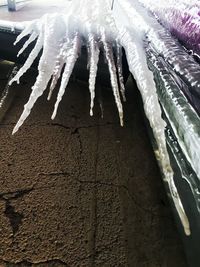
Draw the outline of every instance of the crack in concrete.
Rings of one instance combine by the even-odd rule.
[[[72,125],[73,126],[69,126],[59,123],[37,123],[25,124],[24,127],[33,127],[37,126],[38,127],[42,126],[43,127],[47,126],[51,127],[52,126],[57,127],[61,127],[65,129],[69,130],[73,129],[72,135],[74,131],[75,133],[76,131],[76,129],[86,129],[99,127],[112,126],[119,126],[119,123],[109,122],[105,122],[107,123],[98,124],[88,125],[84,125],[76,126],[76,127]],[[16,123],[0,123],[0,126],[12,126],[16,125]],[[126,120],[125,119],[124,123],[128,123],[130,121]]]
[[[75,126],[66,126],[62,124],[58,123],[52,123],[48,125],[55,126],[56,126],[64,128],[68,130],[73,129],[71,133],[72,134],[78,134],[79,138],[80,136],[79,130],[82,129],[87,129],[100,127],[111,126],[120,126],[118,125],[120,124],[111,122],[107,122],[103,124],[101,124],[87,125],[87,126],[82,125],[74,127]]]
[[[88,232],[88,237],[89,255],[86,256],[82,258],[76,259],[80,261],[88,259],[90,261],[89,263],[90,267],[94,267],[95,265],[96,251],[96,242],[97,212],[97,197],[96,188],[92,193],[92,198],[90,208],[90,229]],[[78,172],[78,176],[80,176],[81,170],[81,160],[83,152],[83,146],[81,138],[80,129],[95,128],[97,128],[97,140],[95,157],[94,176],[94,182],[96,181],[97,173],[98,150],[99,146],[99,126],[103,126],[98,124],[96,125],[89,126],[75,127],[71,133],[72,135],[76,135],[79,145],[79,149]],[[81,184],[81,182],[78,178],[74,179]],[[104,125],[108,125],[108,123]]]
[[[93,267],[95,266],[96,252],[96,244],[97,226],[97,193],[96,186],[92,192],[91,207],[91,228],[91,232],[89,232],[89,247],[92,257],[91,255],[90,262],[90,266]],[[97,139],[95,155],[94,170],[94,182],[98,181],[97,180],[97,170],[99,154],[99,141],[100,137],[99,126],[97,129]]]
[[[109,186],[113,187],[122,188],[127,192],[128,196],[137,207],[144,212],[147,212],[151,214],[152,215],[161,217],[159,213],[158,215],[157,213],[152,211],[152,209],[148,209],[140,205],[133,195],[131,194],[129,189],[128,186],[121,184],[117,184],[110,182],[112,183],[104,182],[99,180],[93,181],[95,180],[83,180],[77,179],[75,180],[82,184],[91,184],[98,185]],[[164,217],[169,218],[166,216],[161,216]]]
[[[151,215],[158,216],[158,214],[157,213],[152,211],[152,209],[148,209],[140,205],[133,195],[131,194],[129,189],[128,186],[127,186],[123,184],[118,184],[110,182],[104,182],[100,180],[81,180],[77,178],[75,179],[78,183],[83,184],[91,184],[98,185],[115,187],[122,188],[126,191],[129,197],[133,202],[136,206],[144,212],[147,212],[151,214]],[[8,200],[9,201],[24,196],[24,195],[29,193],[32,191],[38,190],[49,189],[53,187],[54,186],[49,186],[37,187],[36,186],[26,189],[24,189],[12,192],[8,192],[0,193],[0,200],[6,201]],[[61,176],[70,175],[70,173],[69,172],[61,171],[55,172],[57,171],[53,172],[42,172],[37,174],[38,176],[42,175],[47,176]],[[168,216],[162,216],[162,218],[168,218]]]

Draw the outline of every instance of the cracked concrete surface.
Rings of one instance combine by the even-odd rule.
[[[20,86],[12,86],[17,90],[15,100],[0,126],[0,266],[57,266],[80,267],[159,267],[186,267],[182,246],[172,216],[146,131],[138,103],[138,95],[132,87],[127,90],[128,100],[124,107],[125,111],[125,127],[120,127],[117,113],[112,94],[109,90],[103,89],[102,94],[104,109],[104,119],[101,119],[101,113],[97,102],[93,118],[89,116],[89,95],[87,85],[79,82],[70,83],[55,120],[50,120],[55,98],[47,103],[45,97],[40,98],[28,119],[16,135],[11,135],[12,130],[28,98],[34,73],[29,72]],[[0,82],[2,91],[7,65],[0,64]]]

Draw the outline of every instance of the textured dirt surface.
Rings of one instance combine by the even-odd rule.
[[[132,84],[127,92],[127,102],[124,107],[125,111],[125,127],[120,127],[116,109],[112,94],[109,90],[102,88],[101,101],[103,98],[104,118],[102,120],[98,101],[96,101],[94,118],[89,117],[89,96],[87,84],[77,82],[71,82],[59,110],[58,115],[54,122],[50,120],[54,101],[46,102],[45,96],[39,99],[30,116],[16,135],[11,135],[12,130],[28,98],[34,72],[22,79],[22,85],[12,87],[16,92],[16,96],[10,109],[0,125],[0,266],[54,266],[83,267],[159,267],[186,267],[184,254],[165,194],[159,173],[148,138],[143,119],[138,107],[138,96]],[[8,65],[0,64],[1,91],[5,84]]]

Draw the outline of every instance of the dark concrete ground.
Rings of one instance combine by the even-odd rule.
[[[186,266],[183,250],[165,193],[159,172],[146,131],[141,111],[139,109],[137,90],[131,84],[127,91],[127,102],[124,106],[125,116],[125,127],[120,127],[116,109],[111,91],[101,87],[105,119],[101,119],[99,104],[96,100],[94,117],[89,117],[89,95],[87,85],[78,81],[70,83],[55,120],[50,119],[55,98],[48,103],[45,96],[41,97],[32,111],[30,116],[20,130],[12,137],[11,132],[21,113],[30,93],[30,89],[34,76],[30,71],[23,79],[20,86],[15,85],[11,88],[17,92],[12,105],[0,125],[0,266],[39,266],[98,267],[182,267]],[[7,64],[0,64],[0,91],[6,83]]]

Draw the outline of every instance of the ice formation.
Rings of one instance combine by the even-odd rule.
[[[185,46],[188,49],[200,57],[200,49],[199,45],[200,41],[200,4],[195,0],[191,1],[183,0],[158,1],[148,0],[138,0],[152,12],[165,27],[169,29],[171,33],[179,39]]]
[[[15,81],[19,82],[20,77],[28,70],[42,49],[42,55],[40,59],[38,68],[39,72],[38,76],[32,90],[28,103],[24,106],[24,110],[18,122],[13,131],[14,134],[23,123],[28,116],[37,99],[43,94],[50,80],[51,82],[48,100],[50,97],[62,72],[61,83],[51,119],[55,118],[59,104],[64,94],[76,61],[79,55],[82,44],[88,47],[89,88],[91,96],[90,115],[93,116],[93,110],[95,94],[95,85],[100,49],[104,51],[105,57],[108,65],[113,93],[118,110],[121,125],[123,125],[123,110],[120,93],[120,90],[125,99],[122,72],[121,55],[122,57],[121,49],[115,40],[117,33],[112,15],[108,7],[109,3],[105,2],[100,4],[101,1],[95,1],[92,3],[88,0],[84,0],[80,9],[80,4],[75,0],[67,14],[48,14],[39,20],[32,21],[21,33],[17,38],[16,43],[20,41],[25,36],[29,35],[29,37],[18,54],[19,55],[25,50],[30,43],[37,39],[36,43],[33,49],[25,63],[14,78],[10,81],[10,85]],[[117,50],[117,56],[118,68],[116,68],[114,57],[114,50]],[[118,83],[118,74],[119,76],[119,86]],[[78,11],[79,16],[76,15]]]
[[[93,110],[95,94],[95,84],[100,51],[103,51],[108,67],[110,75],[110,79],[114,97],[118,111],[121,125],[123,125],[123,109],[121,97],[125,100],[125,89],[123,80],[122,65],[122,47],[124,47],[130,70],[136,81],[142,96],[146,115],[153,130],[158,146],[157,155],[161,164],[161,168],[169,187],[171,195],[186,234],[190,235],[190,226],[173,179],[173,172],[171,167],[166,145],[165,134],[165,129],[166,125],[161,115],[161,110],[152,73],[148,68],[147,63],[146,54],[143,41],[147,37],[155,42],[160,50],[165,52],[167,49],[164,42],[162,42],[157,33],[160,29],[156,20],[148,16],[148,14],[138,1],[121,0],[115,1],[115,7],[113,13],[111,10],[111,5],[110,1],[97,0],[93,1],[89,0],[76,1],[74,0],[69,9],[65,14],[60,14],[46,15],[39,20],[36,20],[27,25],[17,39],[16,43],[28,34],[29,38],[19,52],[22,53],[30,43],[36,40],[35,45],[27,60],[15,77],[11,80],[10,84],[15,81],[19,82],[20,77],[26,72],[40,52],[42,52],[38,67],[39,73],[33,88],[29,99],[20,118],[13,131],[14,134],[29,115],[36,101],[43,93],[46,89],[49,82],[50,82],[49,100],[59,78],[61,78],[61,84],[58,90],[57,98],[52,116],[52,120],[55,118],[59,104],[64,94],[76,61],[83,45],[88,48],[89,88],[91,97],[90,110],[90,115],[93,115]]]
[[[165,134],[165,128],[166,126],[164,120],[162,119],[160,106],[158,100],[156,89],[152,72],[150,72],[147,65],[146,54],[145,54],[143,41],[146,35],[153,41],[164,47],[164,43],[161,39],[159,43],[159,36],[157,34],[159,26],[136,1],[132,4],[130,0],[118,0],[120,14],[115,14],[121,17],[120,23],[118,23],[119,35],[119,39],[126,52],[127,59],[129,64],[129,68],[135,78],[143,99],[145,112],[148,118],[158,145],[158,157],[161,164],[161,168],[168,184],[171,195],[178,213],[183,225],[186,235],[190,235],[190,225],[186,214],[173,179],[173,171],[171,167],[166,145]],[[125,23],[122,26],[122,17]],[[131,27],[128,25],[135,25],[135,27]]]

